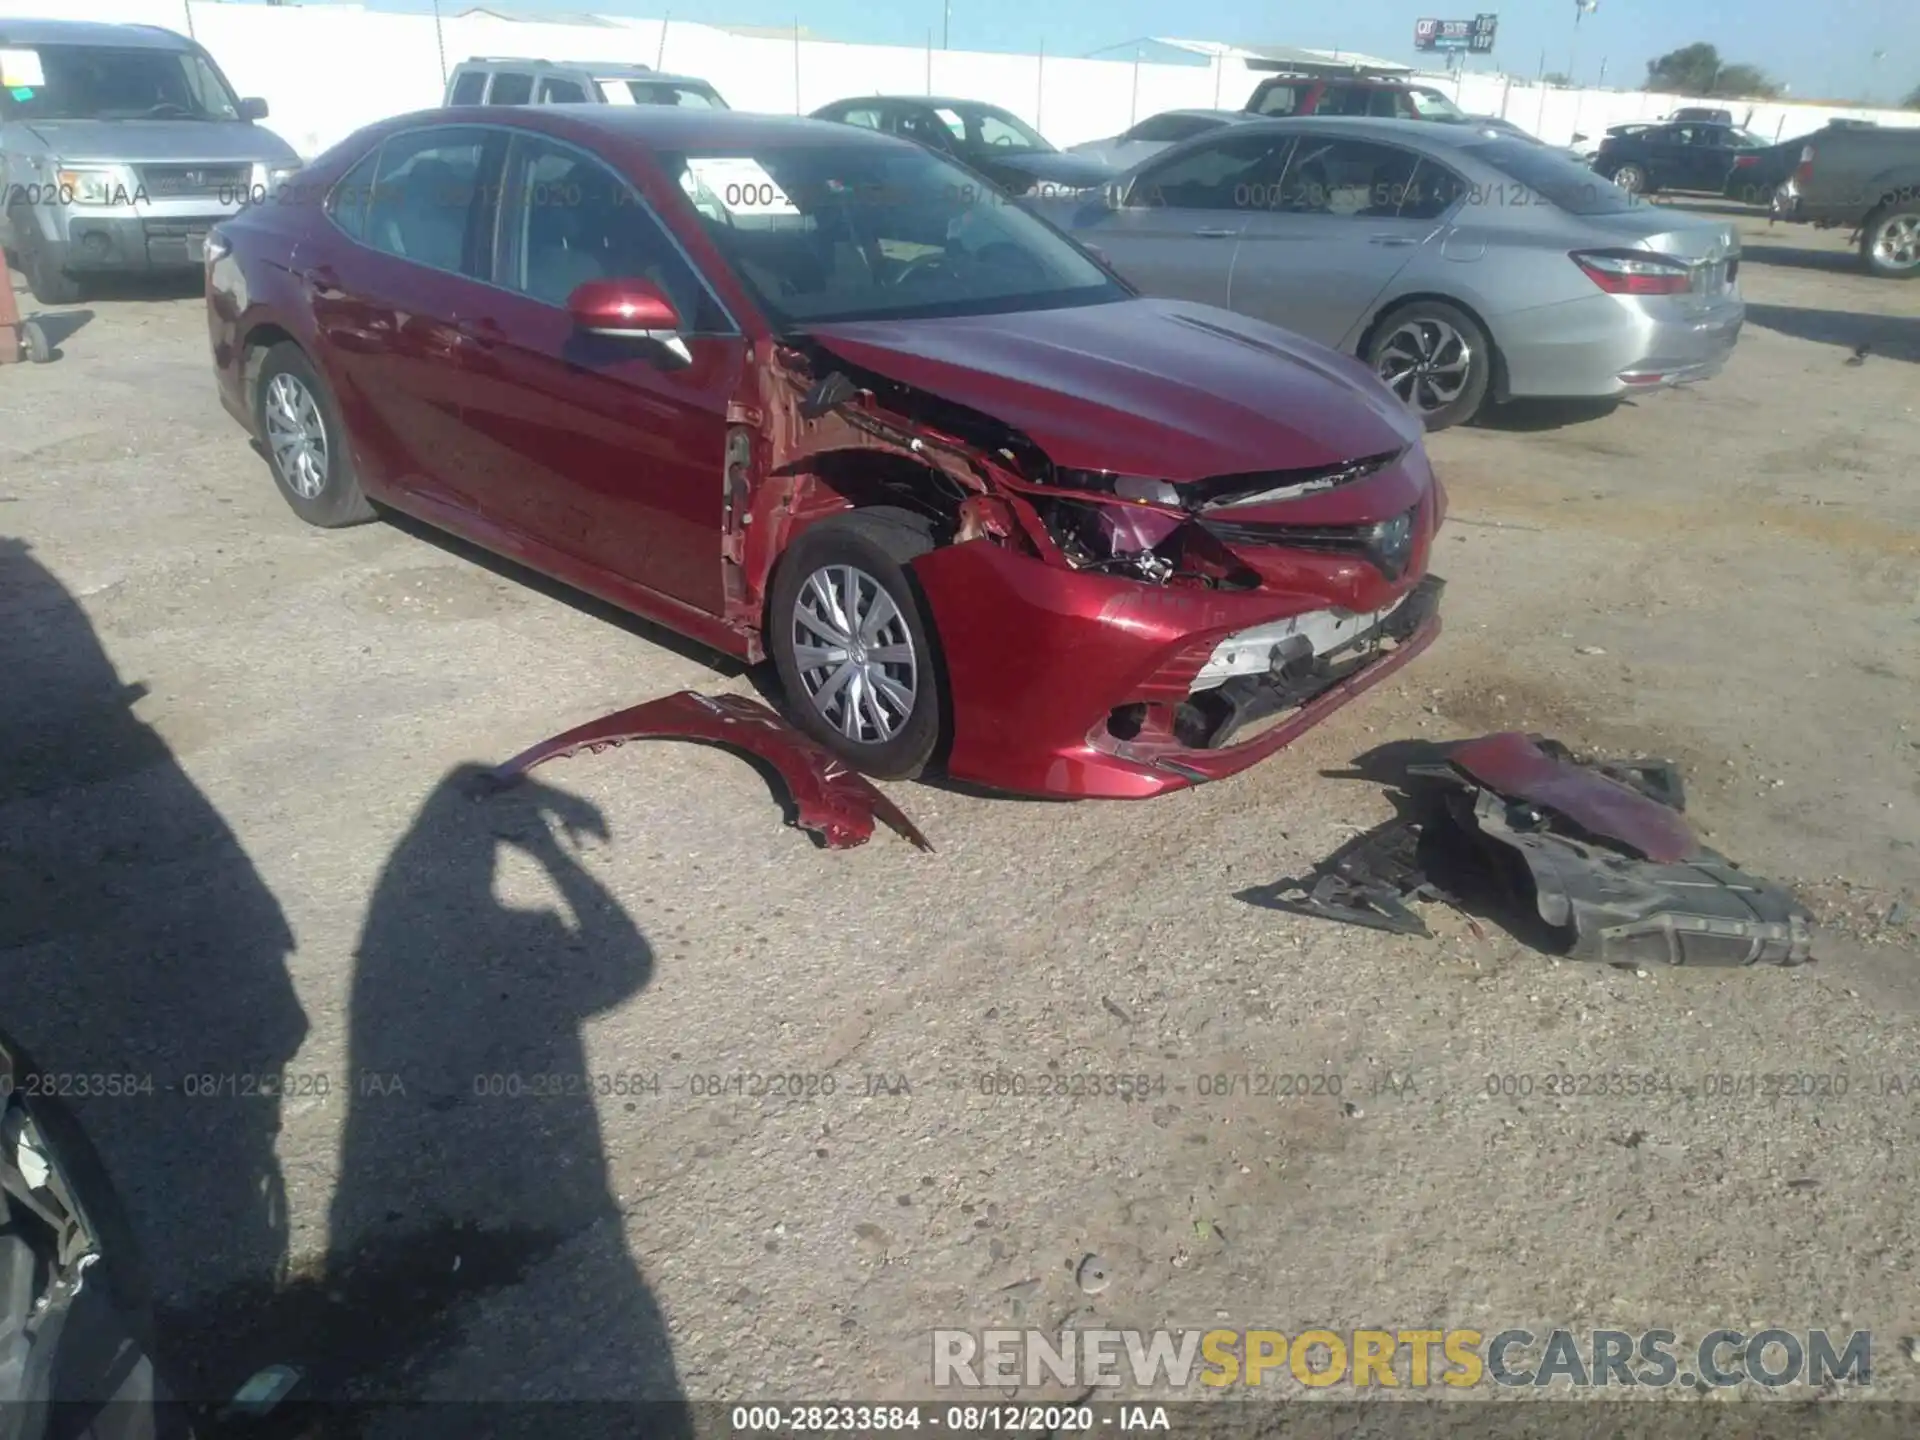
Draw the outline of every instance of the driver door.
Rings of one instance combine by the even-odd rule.
[[[1249,217],[1274,200],[1293,142],[1290,137],[1267,134],[1228,134],[1179,151],[1140,170],[1127,192],[1125,206],[1112,211],[1099,201],[1088,203],[1072,220],[1076,236],[1104,254],[1113,268],[1149,295],[1186,299],[1226,308],[1239,242]]]
[[[487,300],[461,327],[467,354],[465,412],[485,474],[491,520],[512,532],[709,614],[723,611],[721,552],[726,413],[746,364],[746,344],[730,316],[638,191],[596,156],[562,142],[517,132],[507,153]],[[670,298],[680,316],[688,363],[675,363],[658,345],[579,333],[566,306],[572,291],[587,280],[646,279]]]

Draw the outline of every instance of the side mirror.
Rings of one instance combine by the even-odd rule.
[[[683,364],[690,364],[692,357],[679,333],[683,322],[672,302],[652,282],[636,279],[585,281],[570,294],[567,307],[578,330],[601,337],[641,341],[658,346]]]
[[[262,97],[248,97],[240,100],[238,106],[238,115],[241,121],[254,122],[267,118],[269,111],[268,102]]]

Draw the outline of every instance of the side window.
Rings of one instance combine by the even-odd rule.
[[[1437,220],[1468,193],[1469,186],[1461,177],[1429,159],[1421,158],[1399,203],[1398,218],[1424,220]]]
[[[1379,118],[1415,119],[1419,117],[1408,92],[1395,90],[1375,90],[1369,97],[1368,115]]]
[[[1255,112],[1262,115],[1292,115],[1297,113],[1302,99],[1299,87],[1288,84],[1277,84],[1263,87]]]
[[[486,89],[487,74],[483,71],[468,71],[461,74],[455,83],[449,103],[453,105],[476,105],[481,103]]]
[[[556,78],[546,78],[541,83],[538,96],[539,104],[584,103],[588,98],[584,86],[574,81]]]
[[[987,145],[1024,149],[1028,148],[1028,142],[1018,129],[990,112],[982,112],[979,118],[979,135],[981,142]]]
[[[1292,143],[1289,137],[1238,135],[1194,148],[1142,174],[1127,197],[1129,207],[1199,210],[1261,209],[1269,206],[1275,185],[1284,171],[1286,155]]]
[[[1369,108],[1377,92],[1361,86],[1335,86],[1329,85],[1316,107],[1315,113],[1322,115],[1365,118],[1369,113]]]
[[[498,72],[494,76],[487,103],[497,105],[523,105],[529,103],[532,95],[533,83],[530,75],[516,72]]]
[[[337,184],[327,200],[327,212],[337,225],[355,240],[365,240],[367,216],[382,150],[377,148],[351,169]]]
[[[882,117],[878,108],[869,107],[849,110],[842,113],[836,117],[840,122],[877,130],[882,129]]]
[[[1282,185],[1282,209],[1298,213],[1360,218],[1384,218],[1396,216],[1410,189],[1420,159],[1413,153],[1374,143],[1343,138],[1327,139],[1309,138],[1300,142]]]
[[[730,333],[732,329],[700,278],[632,187],[605,165],[582,152],[550,142],[518,136],[509,152],[496,283],[546,304],[561,307],[581,284],[597,280],[646,280],[657,286],[675,305],[689,333]]]
[[[964,135],[964,124],[956,115],[951,125],[945,124],[930,111],[913,108],[894,111],[894,133],[940,151],[952,151],[956,136],[953,126],[958,126],[960,134]]]
[[[467,263],[467,242],[482,196],[480,173],[486,132],[469,126],[424,131],[391,139],[382,147],[371,193],[362,241],[374,248],[439,270],[478,275]]]

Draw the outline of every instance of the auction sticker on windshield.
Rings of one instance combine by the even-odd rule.
[[[799,216],[801,212],[762,166],[750,157],[705,157],[688,159],[688,171],[683,183],[696,200],[707,198],[723,207],[730,215]]]
[[[36,50],[24,49],[0,49],[0,89],[38,89],[46,84],[40,56]]]

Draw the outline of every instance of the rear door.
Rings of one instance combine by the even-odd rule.
[[[1250,214],[1271,201],[1293,142],[1288,135],[1235,130],[1182,148],[1143,167],[1128,190],[1124,208],[1083,207],[1074,221],[1078,235],[1103,253],[1116,270],[1149,295],[1179,298],[1226,307],[1238,240]]]
[[[1638,147],[1643,153],[1651,184],[1658,188],[1686,187],[1691,159],[1689,153],[1693,126],[1671,125],[1650,129],[1638,137]]]
[[[1682,165],[1682,178],[1674,183],[1693,190],[1719,192],[1723,190],[1733,163],[1734,151],[1729,126],[1709,123],[1697,123],[1682,128],[1687,133]]]
[[[443,126],[395,134],[343,178],[328,199],[328,213],[337,233],[319,246],[303,245],[293,264],[322,340],[321,358],[344,411],[357,457],[373,484],[399,487],[470,512],[479,505],[462,411],[461,343],[457,327],[474,301],[504,139],[499,133],[475,126]]]
[[[747,348],[738,328],[638,190],[594,154],[555,140],[524,133],[514,135],[502,182],[492,279],[483,305],[463,316],[463,339],[478,358],[464,374],[464,408],[490,517],[505,528],[711,615],[723,609],[720,555],[727,409],[742,376]],[[574,326],[566,302],[587,280],[648,280],[671,298],[681,317],[687,363],[673,364],[656,345],[581,334]]]
[[[1233,272],[1229,303],[1235,311],[1274,323],[1336,348],[1350,346],[1379,296],[1422,247],[1444,239],[1444,219],[1464,193],[1464,183],[1443,167],[1400,147],[1340,136],[1302,135],[1280,186],[1276,204],[1248,218]]]

